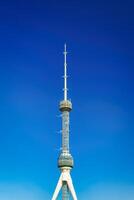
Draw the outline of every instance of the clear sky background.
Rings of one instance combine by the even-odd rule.
[[[71,113],[70,141],[71,151],[75,161],[75,166],[72,172],[72,176],[73,180],[79,200],[121,200],[130,200],[134,199],[134,10],[133,12],[134,5],[132,0],[122,1],[117,0],[103,1],[70,0],[66,1],[52,0],[47,1],[43,0],[11,0],[5,0],[0,2],[0,101],[0,200],[44,200],[51,199],[52,194],[56,185],[60,173],[57,167],[57,159],[60,152],[61,142],[61,134],[57,132],[61,129],[61,118],[57,117],[60,113],[58,109],[59,102],[63,97],[63,81],[62,77],[63,73],[63,48],[65,41],[67,44],[68,51],[69,95],[73,104],[73,110]]]

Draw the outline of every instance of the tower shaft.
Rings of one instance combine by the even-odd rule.
[[[69,191],[68,186],[66,181],[63,181],[62,188],[62,200],[69,200]]]
[[[68,111],[64,111],[62,114],[62,153],[69,153],[69,112]]]

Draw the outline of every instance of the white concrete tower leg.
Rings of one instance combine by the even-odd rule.
[[[73,200],[77,200],[77,198],[74,188],[70,174],[69,172],[68,175],[68,179],[67,183],[70,191],[73,198]]]
[[[53,195],[52,200],[56,200],[61,188],[62,188],[62,173],[61,175],[58,182],[55,190]]]

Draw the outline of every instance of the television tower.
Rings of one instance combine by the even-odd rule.
[[[64,46],[64,90],[64,99],[61,101],[60,102],[59,109],[62,113],[62,148],[58,161],[58,167],[60,168],[61,174],[59,179],[55,190],[53,195],[52,200],[56,200],[61,189],[62,191],[62,200],[69,200],[70,198],[70,193],[72,196],[73,200],[77,200],[77,198],[72,181],[72,179],[70,173],[70,172],[73,167],[74,163],[73,164],[73,159],[70,153],[69,148],[69,113],[72,109],[72,104],[70,100],[68,100],[67,95],[67,90],[68,92],[67,85],[67,65],[66,58],[67,54],[66,47],[66,43]]]

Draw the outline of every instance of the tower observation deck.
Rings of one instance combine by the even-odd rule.
[[[77,200],[76,194],[74,188],[71,177],[70,172],[74,165],[73,158],[71,155],[69,148],[69,114],[72,109],[72,104],[70,100],[68,100],[67,96],[68,92],[67,85],[67,65],[66,58],[67,54],[66,47],[66,43],[64,46],[64,87],[64,98],[61,102],[60,100],[59,109],[62,113],[62,149],[58,159],[58,167],[60,168],[61,172],[61,174],[55,190],[53,195],[52,200],[56,200],[61,189],[62,189],[62,200],[69,200],[70,198],[70,193],[72,196],[73,200]]]

